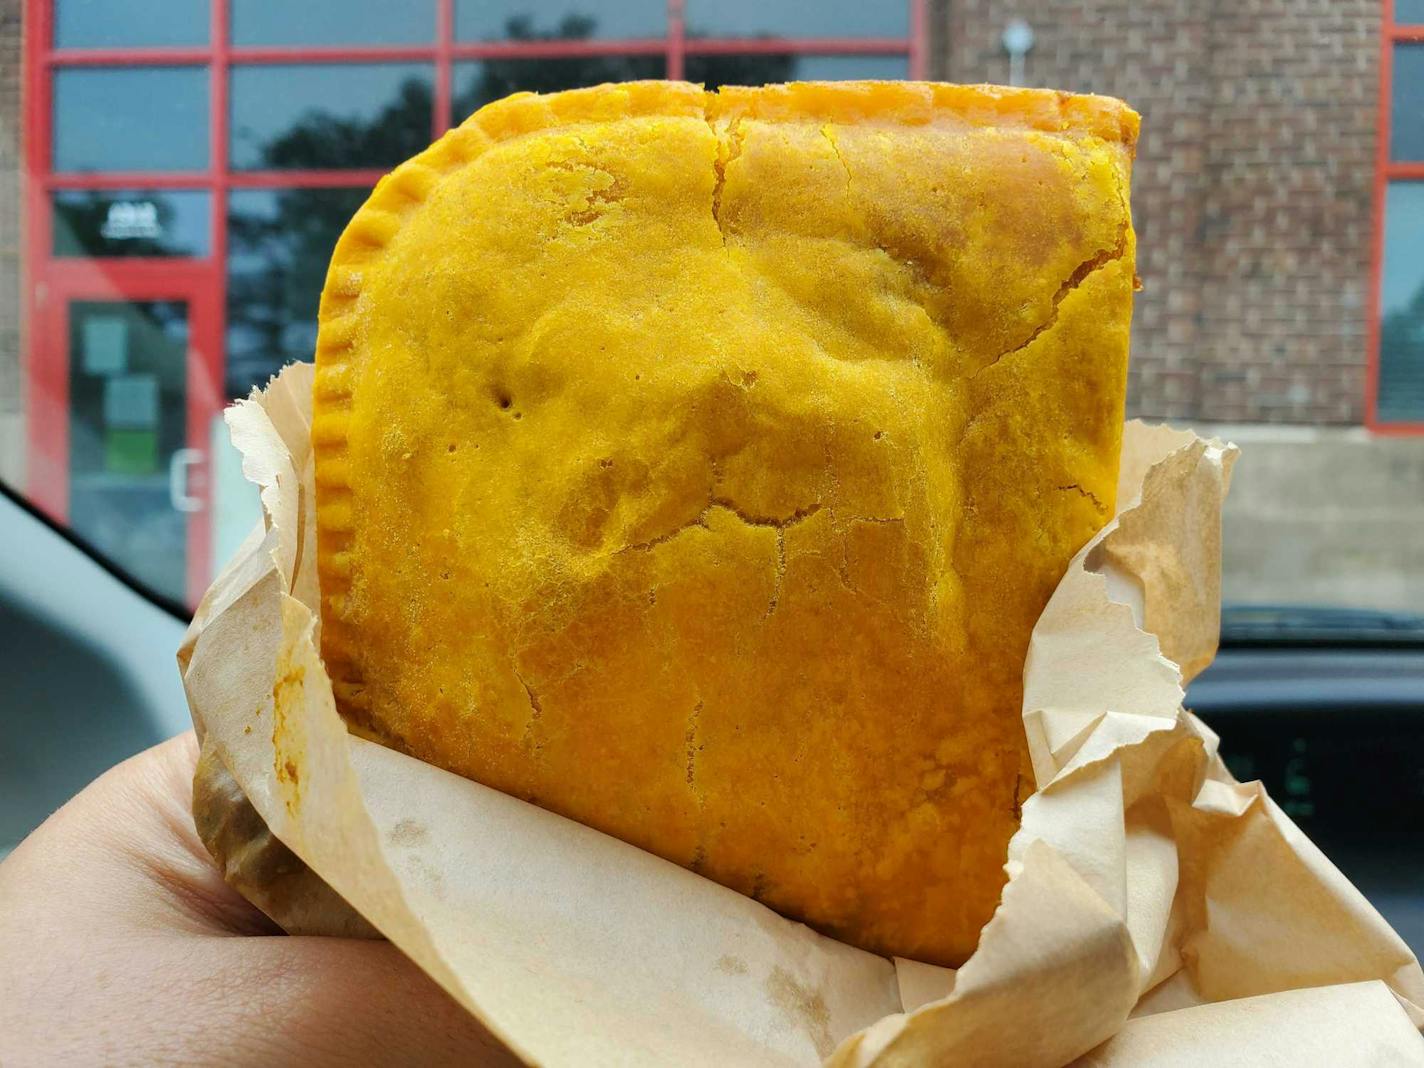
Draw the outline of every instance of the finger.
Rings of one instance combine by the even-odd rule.
[[[519,1063],[470,1015],[388,942],[276,936],[241,938],[206,935],[151,936],[130,932],[104,940],[52,942],[53,950],[35,963],[25,996],[0,1005],[0,1061],[6,1065],[97,1064],[112,1066],[191,1065],[276,1066],[453,1065],[508,1067]]]
[[[72,925],[81,930],[138,927],[233,933],[271,933],[275,925],[224,883],[195,833],[190,812],[192,772],[198,751],[191,731],[128,759],[95,780],[23,841],[0,868],[0,891],[12,921]]]
[[[229,937],[235,930],[272,931],[274,925],[223,883],[192,827],[189,809],[196,745],[187,734],[120,764],[75,797],[0,865],[0,958],[24,963],[0,978],[0,1059],[34,1057],[33,1063],[179,1064],[515,1064],[481,1026],[390,943],[329,938]],[[78,1026],[55,1028],[44,1024],[58,1003]]]
[[[204,1032],[236,1034],[246,1021],[263,1021],[242,1043],[242,1061],[252,1064],[351,1065],[515,1065],[519,1063],[481,1024],[390,943],[332,938],[279,937],[227,940],[222,944],[227,979],[203,1010]],[[173,1005],[178,1016],[187,1015],[192,990]],[[208,1038],[196,1033],[199,1050]]]
[[[132,814],[134,834],[122,836],[115,842],[140,875],[145,875],[162,890],[159,900],[167,912],[180,911],[203,928],[214,928],[234,934],[272,934],[281,929],[227,884],[197,832],[193,816],[193,783],[199,752],[194,732],[188,731],[120,766],[113,785]],[[159,915],[161,922],[172,923],[173,915]]]

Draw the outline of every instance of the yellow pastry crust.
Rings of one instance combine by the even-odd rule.
[[[913,83],[808,83],[714,92],[661,81],[510,98],[488,106],[382,181],[337,244],[321,303],[314,414],[323,655],[347,718],[411,754],[638,844],[860,947],[940,963],[961,964],[999,900],[1006,848],[1031,781],[1020,717],[1021,673],[1031,627],[1071,557],[1114,509],[1134,273],[1128,183],[1138,116],[1117,100],[1044,91]]]

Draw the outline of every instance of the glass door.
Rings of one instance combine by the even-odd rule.
[[[211,285],[195,271],[171,270],[125,278],[123,270],[61,284],[48,295],[50,394],[47,438],[50,476],[44,482],[49,512],[65,522],[74,534],[137,581],[170,601],[194,605],[209,581],[211,570],[211,502],[210,427],[221,405],[216,308]]]
[[[189,485],[188,470],[199,457],[186,444],[186,369],[190,335],[190,306],[184,301],[121,301],[71,300],[68,307],[70,456],[68,513],[71,530],[146,585],[176,601],[186,593],[188,516],[202,509],[202,502]]]

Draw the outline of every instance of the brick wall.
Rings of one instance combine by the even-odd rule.
[[[1144,281],[1135,316],[1129,405],[1133,413],[1162,418],[1354,424],[1362,420],[1380,0],[1083,0],[1073,3],[1015,4],[992,0],[934,0],[936,76],[956,81],[1005,81],[1009,68],[999,37],[1010,17],[1028,17],[1037,37],[1024,67],[1027,84],[1119,95],[1144,115],[1133,188],[1134,213],[1139,233],[1139,273]]]
[[[1362,417],[1377,98],[1377,64],[1381,6],[1378,0],[1240,0],[1218,3],[1211,36],[1214,135],[1208,139],[1204,241],[1209,269],[1203,285],[1204,306],[1211,309],[1213,330],[1202,353],[1201,394],[1217,407],[1212,418],[1279,420],[1319,423],[1358,422]]]
[[[20,195],[19,191],[21,96],[21,0],[0,0],[0,479],[12,485],[22,485],[24,462],[24,434],[21,410],[20,355]]]

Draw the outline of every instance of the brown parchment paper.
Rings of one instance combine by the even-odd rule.
[[[1025,669],[1024,720],[1038,784],[1009,849],[1007,888],[974,956],[958,971],[876,956],[826,938],[714,883],[609,837],[347,733],[320,662],[309,424],[312,367],[295,364],[227,415],[248,478],[261,488],[265,519],[204,597],[178,657],[205,758],[197,815],[233,883],[291,928],[361,934],[367,923],[400,947],[523,1060],[546,1065],[1053,1065],[1353,1063],[1424,1063],[1424,973],[1399,937],[1258,787],[1235,782],[1216,755],[1216,737],[1182,707],[1184,682],[1212,660],[1218,631],[1220,511],[1236,449],[1167,428],[1127,424],[1117,517],[1077,555],[1036,627]],[[222,815],[247,804],[260,819]]]

